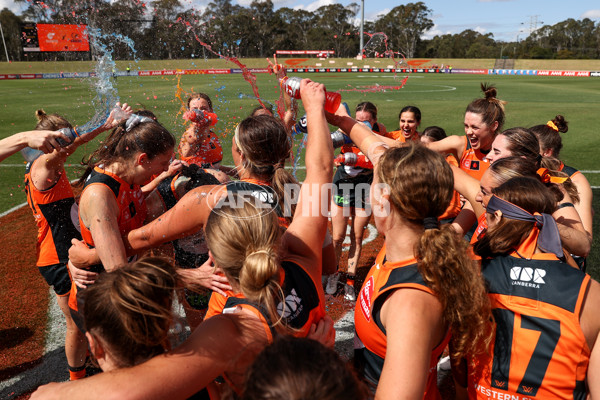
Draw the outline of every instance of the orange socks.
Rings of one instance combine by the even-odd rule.
[[[69,373],[70,377],[71,382],[72,381],[85,378],[86,374],[86,366],[85,364],[79,367],[74,367],[68,366]]]

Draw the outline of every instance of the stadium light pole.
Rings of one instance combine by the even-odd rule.
[[[0,21],[0,34],[1,34],[4,47],[5,53],[6,54],[7,62],[10,62],[9,57],[7,50],[7,49],[4,36],[2,26]]]
[[[360,49],[359,54],[362,60],[363,51],[364,47],[364,0],[361,0],[361,12],[360,33]]]

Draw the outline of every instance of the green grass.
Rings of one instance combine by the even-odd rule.
[[[463,116],[466,105],[475,98],[480,97],[479,82],[493,82],[498,88],[499,98],[506,100],[507,120],[504,127],[527,126],[544,123],[559,113],[565,115],[569,123],[569,132],[563,135],[564,148],[561,155],[566,164],[585,170],[600,170],[600,163],[595,153],[600,146],[596,117],[600,104],[600,79],[514,76],[482,76],[413,74],[403,89],[369,93],[369,88],[375,85],[398,85],[391,74],[334,73],[302,75],[324,83],[330,91],[342,90],[342,98],[352,107],[361,101],[370,100],[379,107],[379,120],[390,129],[396,129],[399,109],[409,104],[418,106],[423,112],[422,128],[431,125],[441,125],[449,134],[463,134]],[[72,79],[58,80],[20,80],[0,82],[2,97],[0,101],[0,139],[16,132],[32,129],[35,124],[34,111],[39,108],[51,113],[60,113],[76,125],[84,124],[95,113],[90,103],[94,95],[89,81]],[[224,163],[231,164],[230,139],[235,126],[258,102],[253,97],[250,86],[239,74],[231,75],[182,75],[180,85],[187,91],[204,91],[212,97],[215,111],[221,119],[215,130],[223,135]],[[180,115],[181,103],[175,96],[177,85],[177,77],[120,77],[116,84],[122,101],[145,106],[155,112],[161,122],[179,138],[184,129]],[[25,163],[18,153],[5,161],[0,168],[0,212],[26,201],[21,187]],[[278,92],[275,78],[266,74],[257,74],[257,85],[263,101],[273,103],[277,100]],[[75,164],[96,146],[97,141],[80,149],[68,160]],[[600,174],[587,174],[592,186],[600,186]],[[593,254],[590,264],[592,270],[600,257]],[[77,175],[75,168],[68,168],[70,177],[74,179]],[[598,208],[598,192],[593,207]]]
[[[117,70],[125,70],[128,65],[132,70],[191,69],[224,68],[233,68],[233,63],[223,59],[201,59],[186,60],[142,60],[135,62],[130,60],[116,61]],[[69,62],[22,62],[0,63],[0,74],[75,72],[91,71],[94,66],[94,62],[84,61],[71,61]],[[585,70],[600,71],[600,60],[532,60],[515,60],[515,69],[576,70]],[[353,58],[320,59],[315,57],[298,57],[281,57],[277,59],[282,63],[289,59],[305,59],[299,66],[315,66],[319,64],[323,66],[345,67],[350,63],[355,66],[362,67],[367,65],[373,67],[384,67],[395,64],[389,59],[371,59],[357,60]],[[421,65],[425,67],[433,65],[451,65],[455,68],[482,68],[489,69],[494,68],[496,59],[411,59],[412,65]],[[262,58],[244,59],[243,63],[252,68],[265,68],[267,64],[266,60]],[[401,58],[395,61],[401,62]]]

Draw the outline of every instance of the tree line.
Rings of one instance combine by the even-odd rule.
[[[359,20],[360,8],[355,2],[345,7],[339,4],[324,5],[313,12],[285,7],[275,10],[272,0],[254,1],[247,7],[233,4],[231,0],[212,0],[203,12],[193,9],[186,9],[179,0],[154,0],[147,4],[138,0],[14,0],[28,6],[20,16],[5,8],[0,13],[0,19],[9,56],[14,61],[49,59],[49,54],[23,53],[21,39],[21,23],[28,22],[63,24],[85,24],[98,28],[105,33],[121,34],[132,39],[136,48],[136,57],[142,59],[183,59],[217,57],[200,43],[207,43],[215,53],[233,57],[268,57],[278,50],[334,50],[336,57],[356,57],[360,46]],[[431,39],[422,39],[423,34],[434,26],[431,16],[433,11],[422,1],[397,6],[386,14],[381,14],[373,21],[365,21],[364,32],[386,34],[382,35],[364,35],[365,55],[371,57],[391,52],[399,53],[408,58],[557,58],[600,58],[600,22],[595,23],[589,19],[578,20],[568,19],[551,26],[547,24],[521,40],[509,43],[495,40],[492,33],[483,34],[472,30],[436,36]],[[115,44],[112,50],[115,59],[132,59],[131,51],[125,44]],[[89,59],[89,53],[63,53],[52,55],[59,60]]]

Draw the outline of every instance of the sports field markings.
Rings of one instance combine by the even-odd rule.
[[[356,77],[361,78],[387,78],[398,79],[399,77],[400,76],[393,77],[395,76],[385,75],[359,75]],[[409,78],[412,79],[422,79],[425,77],[423,76],[410,76],[409,74]],[[402,78],[406,77],[406,75],[403,75]]]
[[[362,244],[363,246],[371,242],[377,238],[378,234],[377,230],[375,226],[371,224],[368,224],[367,227],[368,232],[368,236],[363,238]],[[348,251],[348,248],[350,244],[350,238],[351,226],[349,225],[348,224],[346,232],[346,236],[343,243],[343,247],[344,247],[342,251]]]

